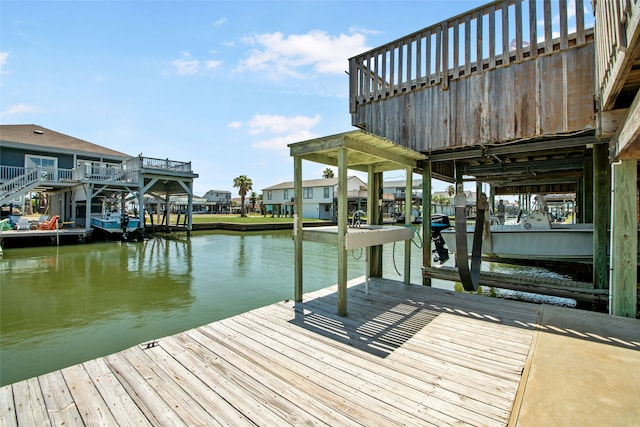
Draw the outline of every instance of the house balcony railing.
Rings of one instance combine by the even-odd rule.
[[[83,182],[108,183],[137,183],[139,180],[139,171],[119,167],[107,166],[94,166],[87,164],[81,166],[73,171],[73,178],[78,181]]]
[[[64,169],[44,167],[30,168],[7,166],[0,166],[0,204],[3,204],[12,199],[45,184],[72,181],[72,171],[68,169]]]
[[[443,91],[448,89],[449,81],[554,52],[591,43],[593,28],[585,29],[584,0],[537,1],[533,0],[502,0],[493,2],[441,22],[349,59],[350,101],[350,112],[355,113],[358,105],[372,102],[420,89],[439,85]],[[610,4],[627,3],[638,0],[597,1],[610,8]]]
[[[154,169],[175,172],[183,172],[192,173],[191,162],[185,162],[172,160],[138,156],[130,159],[126,161],[126,169],[140,170],[143,169]]]
[[[65,169],[46,167],[29,168],[9,166],[0,166],[0,182],[7,183],[12,180],[17,179],[23,179],[27,176],[31,179],[49,182],[58,182],[72,179],[72,169]]]
[[[640,0],[594,0],[596,25],[595,32],[596,58],[596,79],[597,89],[596,93],[600,101],[601,112],[615,108],[615,101],[625,82],[624,75],[633,67],[634,55],[628,48],[632,42],[640,37]]]

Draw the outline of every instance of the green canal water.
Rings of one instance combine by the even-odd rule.
[[[0,385],[5,385],[118,351],[136,345],[293,297],[294,269],[294,247],[290,231],[259,233],[199,233],[188,239],[171,240],[156,238],[137,243],[110,242],[63,246],[7,249],[0,263]],[[304,291],[309,292],[335,284],[337,280],[337,254],[333,248],[325,244],[304,242]],[[383,251],[385,277],[403,280],[396,271],[403,272],[404,244],[386,244]],[[365,267],[364,256],[359,250],[349,255],[349,278],[363,276]],[[413,246],[411,283],[421,283],[421,250]],[[452,282],[440,282],[433,285],[452,288]]]

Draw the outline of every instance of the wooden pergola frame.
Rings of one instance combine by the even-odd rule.
[[[374,182],[382,182],[375,179],[377,174],[387,171],[402,169],[406,170],[406,195],[412,195],[412,174],[419,161],[426,159],[426,155],[397,145],[391,141],[359,130],[348,132],[290,144],[290,154],[294,159],[294,210],[295,274],[295,302],[301,302],[303,293],[302,266],[303,231],[301,214],[302,210],[302,160],[306,160],[338,167],[338,225],[337,229],[338,259],[338,315],[347,316],[347,251],[346,247],[348,223],[347,200],[347,173],[349,169],[368,173],[367,219],[373,220],[377,206],[378,192]],[[410,262],[411,240],[405,240],[405,263],[404,268],[405,284],[409,284],[410,274]],[[405,203],[405,224],[411,224],[411,203]],[[372,247],[367,247],[368,260]]]

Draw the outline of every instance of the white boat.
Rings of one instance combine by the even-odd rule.
[[[99,216],[91,216],[91,226],[95,229],[101,230],[109,236],[127,239],[132,234],[136,234],[140,232],[140,218],[131,217],[126,214],[123,215],[117,212],[107,212]]]
[[[488,232],[483,232],[482,253],[484,257],[507,259],[521,259],[541,261],[553,261],[593,263],[593,224],[575,224],[551,223],[548,213],[537,211],[530,215],[519,224],[507,225],[491,225]],[[456,241],[455,228],[440,231],[450,252],[456,252]],[[470,252],[473,245],[474,227],[467,227],[467,247]]]

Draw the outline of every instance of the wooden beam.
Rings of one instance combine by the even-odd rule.
[[[638,93],[635,98],[621,126],[612,140],[612,144],[615,149],[615,159],[640,159],[640,93]]]
[[[294,245],[295,257],[294,286],[295,302],[302,302],[303,296],[303,257],[302,212],[302,160],[300,156],[294,156],[294,163]]]
[[[422,166],[422,210],[423,214],[422,231],[423,244],[422,253],[422,268],[428,268],[432,266],[431,237],[430,215],[431,201],[432,186],[431,183],[431,162],[425,161]],[[431,286],[431,279],[424,274],[422,284],[426,286]]]
[[[607,232],[609,220],[610,192],[610,187],[608,153],[608,146],[605,144],[596,144],[593,149],[593,225],[594,229],[593,238],[593,283],[595,288],[600,289],[604,289],[608,287],[608,262],[607,255],[608,251]]]
[[[412,168],[406,168],[405,209],[405,225],[409,228],[411,225],[412,200],[413,180],[413,172]],[[412,240],[405,240],[404,249],[404,284],[409,286],[411,277],[411,250]]]
[[[621,127],[628,112],[627,108],[619,109],[599,112],[596,117],[597,127],[597,137],[601,139],[614,137],[618,129]]]
[[[619,316],[635,318],[637,305],[637,177],[637,160],[627,159],[612,164],[612,199],[611,203],[612,215],[611,229],[610,280],[610,313]]]
[[[347,259],[346,241],[348,214],[347,185],[347,175],[348,153],[346,148],[338,148],[338,155],[339,162],[338,169],[338,249],[338,305],[337,314],[343,316],[347,316],[347,270],[348,266]]]
[[[398,152],[391,152],[387,147],[378,147],[367,144],[365,142],[347,137],[346,136],[344,146],[350,150],[357,151],[380,159],[384,161],[390,161],[399,165],[399,167],[410,167],[415,168],[417,164],[417,158],[413,158],[404,155]]]

